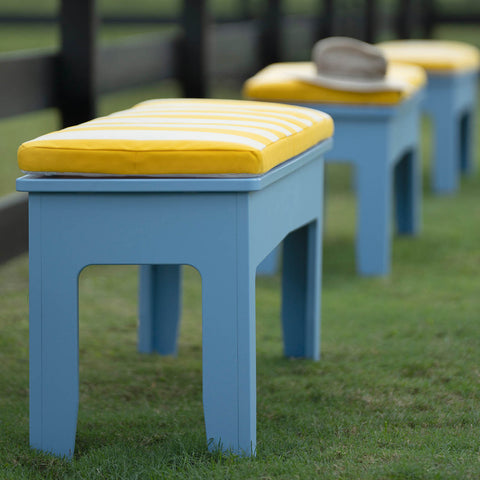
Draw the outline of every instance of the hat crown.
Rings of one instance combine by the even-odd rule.
[[[319,75],[346,79],[367,80],[379,80],[385,77],[387,66],[387,62],[383,53],[379,48],[364,42],[355,39],[344,37],[331,37],[320,41],[315,44],[312,51],[312,59]]]

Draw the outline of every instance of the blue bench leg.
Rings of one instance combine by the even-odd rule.
[[[418,234],[420,229],[421,221],[420,202],[421,204],[421,178],[420,167],[418,159],[418,152],[411,150],[399,161],[395,167],[394,173],[395,179],[395,195],[397,230],[399,234],[412,235]]]
[[[321,251],[322,240],[321,227],[318,222],[314,222],[288,235],[284,242],[284,258],[282,282],[282,320],[285,355],[289,357],[305,357],[318,360],[320,355],[320,325]]]
[[[432,173],[433,189],[435,193],[442,194],[450,194],[456,192],[459,186],[460,168],[460,133],[459,120],[453,109],[447,109],[433,116],[434,128],[434,148],[433,150],[434,158],[432,162]]]
[[[357,268],[360,275],[384,275],[389,273],[391,258],[391,201],[393,181],[388,160],[385,157],[385,149],[382,154],[378,152],[371,152],[368,158],[357,169],[357,233],[356,246]],[[373,160],[379,158],[379,163]]]
[[[140,269],[139,282],[139,309],[138,350],[142,353],[151,353],[156,352],[162,355],[174,355],[177,351],[177,343],[181,313],[181,265],[141,265]]]
[[[220,449],[224,451],[247,456],[255,453],[256,445],[256,370],[255,347],[255,267],[250,264],[245,248],[245,255],[238,251],[238,261],[233,260],[235,256],[233,251],[201,269],[202,285],[203,317],[202,321],[203,335],[202,347],[203,357],[203,398],[206,432],[210,450]]]
[[[78,292],[78,273],[69,260],[72,255],[69,244],[62,245],[47,234],[42,239],[42,230],[36,220],[30,222],[30,264],[29,268],[30,284],[29,302],[30,318],[30,444],[33,448],[70,458],[74,451],[79,397]],[[30,202],[30,218],[40,219],[40,212],[35,212],[36,206],[35,202]]]
[[[461,144],[461,161],[460,165],[461,173],[468,175],[474,172],[474,146],[475,131],[474,112],[470,111],[464,114],[461,121],[461,136],[460,140]]]
[[[281,251],[281,247],[280,245],[274,249],[260,264],[257,269],[257,273],[260,275],[271,276],[277,273],[279,268]]]

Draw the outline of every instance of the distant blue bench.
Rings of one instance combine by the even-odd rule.
[[[357,221],[356,252],[357,272],[362,275],[386,275],[391,271],[392,218],[393,206],[396,206],[396,226],[399,234],[414,235],[418,233],[421,225],[421,168],[419,154],[419,129],[420,107],[425,76],[422,69],[413,66],[393,65],[387,74],[394,78],[399,77],[411,86],[406,92],[351,92],[329,89],[307,84],[294,78],[293,73],[304,74],[314,67],[308,61],[272,64],[247,81],[244,87],[244,95],[255,100],[271,100],[275,98],[291,104],[299,104],[323,111],[331,115],[335,122],[335,146],[326,156],[326,162],[347,162],[355,167],[355,181],[357,197]],[[278,251],[272,253],[260,267],[262,274],[272,274],[278,266]]]
[[[379,45],[391,60],[406,62],[421,66],[426,70],[428,77],[424,110],[432,118],[434,143],[431,167],[431,182],[434,192],[440,194],[451,194],[458,190],[461,173],[470,174],[474,168],[475,122],[477,103],[478,75],[480,64],[480,54],[476,47],[460,42],[433,40],[398,40],[384,43]]]

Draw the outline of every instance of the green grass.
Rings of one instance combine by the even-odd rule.
[[[322,361],[283,359],[279,320],[280,276],[257,279],[257,342],[258,450],[256,459],[228,457],[206,451],[201,398],[201,280],[196,270],[185,268],[184,307],[178,357],[174,358],[136,353],[136,303],[137,273],[135,267],[100,266],[87,268],[80,277],[80,403],[75,458],[70,462],[34,452],[28,448],[28,263],[25,255],[0,266],[0,479],[7,479],[315,479],[476,479],[480,477],[480,318],[480,201],[480,174],[464,180],[459,194],[451,197],[434,197],[429,190],[427,161],[424,170],[423,233],[417,238],[394,238],[392,275],[381,279],[358,278],[354,265],[355,204],[348,167],[328,167],[322,302]],[[16,175],[15,150],[20,142],[56,127],[56,113],[49,110],[0,122],[0,193],[12,192]],[[100,111],[106,113],[150,97],[178,95],[178,85],[169,82],[102,98]],[[237,96],[238,92],[225,89],[215,91],[215,96]]]
[[[231,458],[206,452],[201,400],[201,281],[196,271],[186,267],[184,306],[178,358],[139,355],[136,350],[136,267],[90,266],[80,278],[80,405],[76,454],[72,463],[31,452],[28,447],[27,258],[22,256],[0,268],[0,423],[0,478],[186,478],[212,478],[439,479],[478,478],[480,474],[479,446],[480,385],[479,312],[480,223],[479,176],[464,181],[458,195],[442,199],[425,192],[423,233],[419,238],[395,238],[392,275],[384,279],[363,279],[354,274],[353,233],[354,201],[349,189],[346,168],[328,169],[329,185],[323,273],[322,356],[320,363],[282,358],[279,320],[279,277],[257,280],[258,453],[256,459]]]

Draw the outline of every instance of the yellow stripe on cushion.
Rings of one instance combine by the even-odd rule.
[[[328,115],[308,108],[259,102],[240,101],[167,99],[148,101],[126,110],[39,137],[19,147],[18,160],[20,168],[26,172],[128,175],[196,174],[261,174],[327,138],[333,135],[333,121]]]
[[[434,40],[398,40],[396,41],[383,42],[377,45],[384,53],[389,60],[414,64],[422,67],[434,73],[444,73],[467,70],[478,70],[480,66],[480,57],[479,50],[474,46],[462,42]]]
[[[390,105],[399,103],[420,89],[426,82],[426,76],[424,70],[420,67],[391,62],[388,66],[387,73],[387,78],[401,84],[402,88],[397,91],[357,92],[334,89],[308,83],[297,78],[315,75],[315,65],[311,62],[286,62],[269,65],[244,83],[243,94],[246,98],[257,100],[290,102],[303,104],[320,103]]]

